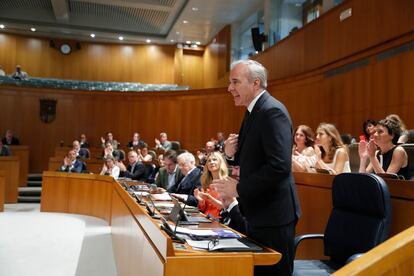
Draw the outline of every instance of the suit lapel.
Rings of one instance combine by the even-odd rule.
[[[264,102],[268,95],[268,92],[264,92],[266,93],[262,94],[254,106],[252,111],[248,117],[245,116],[240,132],[241,133],[241,137],[238,143],[238,145],[239,151],[242,147],[242,146],[253,123]],[[239,136],[240,138],[240,133]]]

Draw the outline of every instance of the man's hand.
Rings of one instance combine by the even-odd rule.
[[[224,179],[217,179],[212,181],[211,188],[215,189],[219,194],[220,194],[221,198],[235,197],[238,197],[237,188],[238,181],[237,180],[230,177],[228,177]]]
[[[225,153],[227,157],[232,157],[236,154],[238,146],[238,134],[230,134],[226,141],[225,140],[224,147]]]

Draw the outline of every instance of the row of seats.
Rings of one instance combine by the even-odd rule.
[[[0,84],[23,86],[46,88],[51,88],[66,89],[77,90],[100,91],[114,91],[129,92],[152,91],[163,91],[184,90],[188,90],[189,86],[179,86],[175,84],[148,84],[124,82],[110,82],[92,81],[70,80],[66,80],[47,78],[32,77],[25,80],[19,80],[6,76],[0,76]]]

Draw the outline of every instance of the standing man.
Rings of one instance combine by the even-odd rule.
[[[230,82],[228,90],[232,95],[236,106],[245,106],[247,110],[239,134],[230,134],[225,143],[225,154],[230,163],[240,166],[240,176],[239,181],[232,178],[221,180],[213,180],[213,186],[225,197],[239,197],[241,210],[247,221],[247,234],[255,240],[283,254],[279,263],[273,266],[255,266],[255,275],[291,275],[293,271],[295,226],[300,215],[300,209],[295,189],[291,168],[292,130],[291,121],[286,107],[274,98],[265,90],[267,86],[267,71],[259,62],[249,60],[234,62],[230,74]]]

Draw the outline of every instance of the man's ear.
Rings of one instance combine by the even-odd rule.
[[[257,77],[253,82],[254,86],[259,88],[260,86],[260,81]]]

